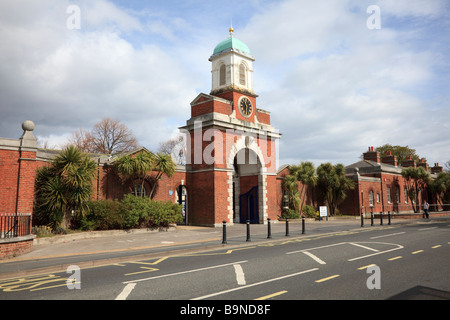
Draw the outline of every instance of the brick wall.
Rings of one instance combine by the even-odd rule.
[[[0,214],[29,214],[31,219],[33,209],[34,187],[36,164],[36,140],[32,132],[34,129],[34,124],[30,121],[26,121],[22,124],[23,134],[19,139],[0,138]],[[0,258],[15,256],[31,250],[32,245],[32,241],[28,235],[3,239],[4,232],[12,226],[3,224],[0,233]],[[23,229],[29,231],[30,227]]]

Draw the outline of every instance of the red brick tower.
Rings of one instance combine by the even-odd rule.
[[[191,116],[186,125],[179,129],[187,135],[186,184],[189,199],[188,206],[188,224],[221,226],[223,220],[229,223],[249,221],[253,223],[265,223],[267,218],[276,219],[277,210],[276,205],[276,150],[275,143],[281,136],[270,124],[270,113],[256,108],[258,96],[253,91],[253,58],[248,47],[241,41],[233,37],[233,29],[230,27],[230,37],[218,44],[209,60],[212,64],[212,89],[210,94],[201,93],[191,103]]]

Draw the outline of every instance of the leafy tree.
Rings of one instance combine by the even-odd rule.
[[[441,205],[450,204],[450,172],[441,172],[435,180],[431,182],[430,186],[432,191],[436,196],[437,200]]]
[[[333,165],[330,163],[325,163],[320,165],[317,169],[317,185],[330,209],[330,215],[335,215],[337,207],[346,197],[348,191],[354,188],[354,184],[352,180],[345,177],[345,167],[341,164]]]
[[[155,163],[155,158],[154,154],[145,150],[143,150],[137,154],[133,155],[133,154],[124,155],[117,159],[114,163],[117,171],[132,181],[137,179],[140,180],[141,186],[141,191],[140,196],[144,198],[144,183],[147,178],[149,173],[154,169]],[[137,184],[134,184],[134,193],[137,197],[138,193]]]
[[[171,177],[174,173],[176,169],[176,165],[173,160],[170,154],[169,154],[162,152],[158,152],[155,157],[155,169],[157,172],[155,179],[155,183],[154,183],[150,193],[150,198],[153,198],[154,193],[157,183],[161,178],[163,174],[168,175],[166,176]]]
[[[95,176],[97,166],[95,162],[85,155],[75,146],[71,145],[59,153],[50,164],[50,166],[41,168],[37,171],[36,182],[36,206],[38,218],[43,222],[50,225],[54,228],[61,227],[65,229],[69,227],[71,218],[73,213],[83,216],[87,211],[87,201],[89,201],[92,193],[92,181]]]
[[[285,176],[283,180],[283,187],[286,192],[287,192],[289,199],[289,209],[294,211],[297,213],[299,212],[300,198],[300,196],[298,190],[298,181],[296,176],[292,174],[288,174],[290,175]]]
[[[414,160],[419,161],[419,155],[417,155],[416,150],[411,148],[408,147],[410,146],[397,146],[399,145],[394,146],[389,144],[385,144],[385,145],[377,147],[376,151],[380,153],[380,155],[386,155],[386,151],[391,151],[392,155],[396,156],[398,165],[401,166],[404,161],[406,160],[407,156],[412,156],[410,157]]]
[[[298,181],[302,182],[301,191],[300,189],[299,195],[301,200],[300,205],[300,212],[302,212],[303,207],[306,196],[307,186],[315,186],[317,183],[317,179],[316,170],[312,162],[301,162],[301,164],[297,166],[297,165],[290,166],[289,171],[290,169],[290,174],[295,176]]]
[[[156,172],[153,185],[149,194],[149,198],[153,198],[156,187],[163,174],[171,177],[175,171],[176,166],[169,154],[159,152],[156,155],[149,151],[143,150],[135,155],[131,154],[122,156],[115,161],[115,166],[119,173],[124,175],[131,180],[139,179],[141,184],[141,190],[143,190],[145,180],[150,178],[149,174],[153,171]],[[137,185],[134,186],[135,195],[138,195]],[[143,197],[145,193],[141,192],[141,196]]]
[[[414,212],[419,212],[419,198],[420,191],[425,189],[425,186],[431,182],[431,177],[429,173],[422,167],[407,167],[402,170],[401,174],[405,178],[408,192],[408,197],[411,199]],[[414,201],[416,205],[414,208]]]

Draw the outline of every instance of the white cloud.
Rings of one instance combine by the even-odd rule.
[[[425,153],[432,150],[428,146],[442,139],[437,127],[449,134],[446,117],[429,121],[431,107],[429,101],[417,95],[423,87],[435,81],[436,64],[441,60],[441,54],[423,46],[419,48],[412,46],[410,42],[422,40],[424,30],[401,30],[387,26],[379,30],[369,30],[366,26],[367,13],[363,4],[351,1],[341,2],[311,2],[285,1],[282,5],[269,8],[254,17],[243,34],[256,58],[255,67],[255,81],[259,81],[258,68],[263,64],[264,71],[263,88],[258,91],[263,107],[272,111],[272,122],[284,134],[280,149],[282,162],[287,159],[327,161],[349,163],[357,161],[360,154],[370,145],[378,146],[387,143],[408,145]],[[436,1],[421,12],[417,3],[404,2],[395,6],[389,6],[385,3],[379,4],[382,8],[382,15],[420,16],[424,19],[441,15],[442,3]],[[450,150],[443,148],[441,157],[450,157]],[[448,115],[448,102],[444,108]]]
[[[151,147],[158,146],[161,138],[169,137],[171,131],[165,124],[178,114],[183,115],[180,121],[188,116],[189,100],[196,95],[192,86],[196,81],[189,76],[176,59],[153,44],[143,44],[140,48],[136,48],[122,36],[123,31],[139,30],[140,26],[137,20],[131,17],[117,7],[105,1],[87,2],[80,4],[82,21],[81,30],[67,30],[65,23],[66,15],[64,5],[58,6],[63,17],[58,21],[63,24],[58,28],[53,25],[47,27],[47,21],[55,21],[55,12],[39,6],[34,8],[39,14],[42,10],[41,20],[28,22],[24,17],[21,25],[14,22],[8,24],[4,23],[1,33],[2,37],[6,36],[6,47],[11,49],[0,54],[1,69],[0,76],[6,85],[3,89],[1,103],[4,116],[1,121],[2,135],[6,135],[26,119],[31,119],[36,122],[36,134],[42,136],[51,145],[60,145],[62,138],[67,137],[66,133],[76,130],[81,127],[87,129],[104,117],[119,118],[134,130],[141,144]],[[46,41],[28,41],[38,38]]]
[[[449,96],[445,86],[449,79],[450,67],[448,63],[449,41],[438,36],[448,34],[449,26],[444,17],[449,5],[444,1],[364,1],[356,0],[334,1],[277,1],[234,4],[235,8],[216,2],[129,3],[125,1],[89,0],[72,1],[64,0],[8,0],[0,2],[0,37],[2,44],[0,55],[0,110],[0,136],[14,137],[24,119],[36,121],[36,134],[56,145],[72,131],[82,128],[89,129],[104,116],[119,118],[133,130],[140,143],[154,150],[190,117],[190,103],[200,91],[208,93],[210,89],[210,64],[208,59],[215,45],[226,37],[227,26],[222,26],[213,15],[220,11],[233,16],[235,36],[247,44],[256,59],[254,66],[254,87],[258,95],[258,107],[271,111],[272,123],[283,135],[280,145],[280,164],[304,161],[350,163],[356,161],[369,145],[377,146],[387,143],[409,145],[432,162],[443,162],[450,159],[448,119],[450,115]],[[366,28],[367,6],[375,3],[381,7],[382,30],[370,30]],[[79,4],[81,11],[81,30],[68,30],[66,26],[68,4]]]

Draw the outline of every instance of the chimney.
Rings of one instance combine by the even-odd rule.
[[[417,163],[417,167],[422,167],[427,171],[428,171],[428,167],[429,167],[427,163],[426,163],[424,158],[420,158],[422,159],[419,159],[419,163]]]
[[[416,167],[416,164],[415,159],[414,161],[410,155],[405,158],[407,159],[403,161],[402,166],[403,167]]]
[[[365,160],[372,161],[378,163],[380,163],[380,156],[378,152],[376,151],[374,151],[374,147],[372,146],[371,146],[366,153],[363,154],[363,159]]]
[[[386,156],[384,156],[381,158],[381,162],[387,164],[393,165],[393,166],[397,167],[397,158],[394,154],[393,156],[391,151],[387,151],[386,154]]]
[[[440,163],[436,163],[435,162],[434,167],[431,168],[431,172],[434,173],[438,174],[439,173],[443,172],[443,167],[438,164]]]

